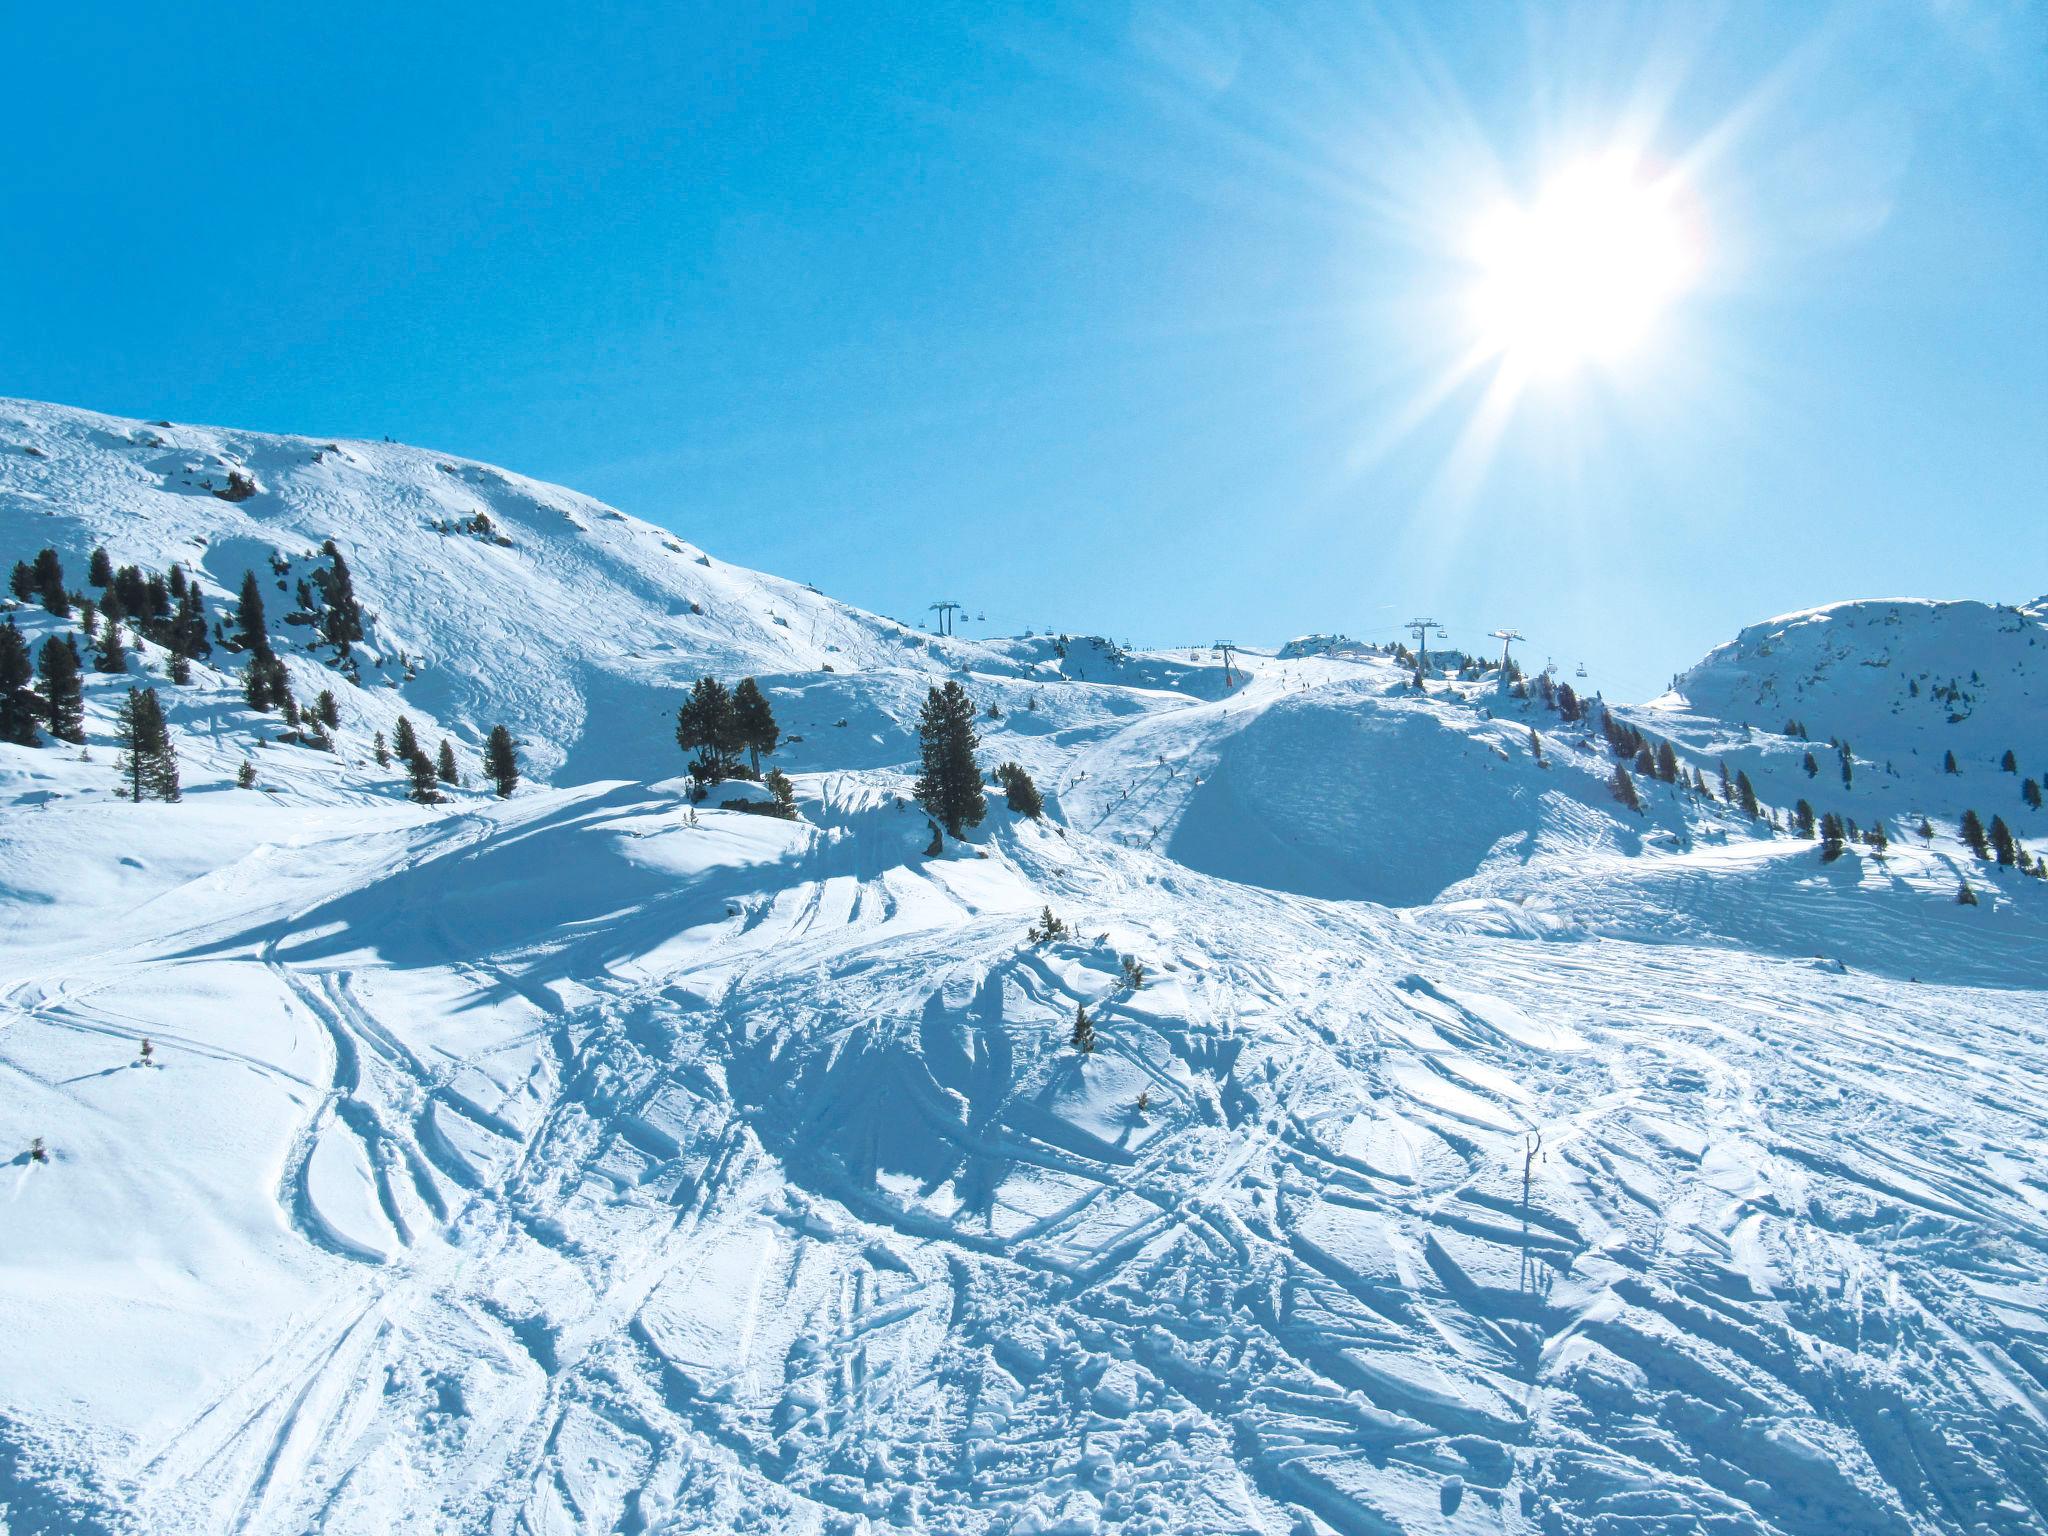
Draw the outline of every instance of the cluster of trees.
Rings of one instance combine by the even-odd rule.
[[[122,623],[129,623],[141,637],[170,651],[173,681],[189,681],[189,662],[211,653],[203,596],[181,566],[174,565],[167,578],[130,564],[116,569],[105,548],[96,548],[89,563],[88,582],[100,591],[97,598],[68,590],[61,558],[53,548],[44,548],[29,562],[15,562],[10,589],[22,601],[37,601],[56,618],[79,616],[86,639],[96,643],[95,669],[114,675],[128,670]]]
[[[1818,837],[1821,862],[1831,863],[1840,857],[1851,844],[1862,843],[1881,856],[1889,847],[1891,840],[1880,817],[1869,829],[1860,829],[1853,818],[1845,818],[1831,811],[1817,817],[1812,804],[1803,798],[1796,803],[1792,813],[1791,830],[1795,836],[1809,840]]]
[[[58,740],[76,744],[84,743],[83,663],[76,639],[71,633],[46,637],[31,669],[29,647],[10,616],[0,627],[0,741],[26,746],[37,746],[39,728]]]
[[[744,678],[731,690],[713,676],[699,677],[677,714],[676,739],[680,749],[694,754],[687,766],[699,799],[709,787],[732,778],[759,779],[761,755],[774,753],[781,735],[768,701],[753,677]],[[746,764],[739,762],[742,752],[749,758]]]
[[[2048,879],[2048,860],[2037,859],[2016,837],[2000,816],[1994,814],[1988,830],[1975,809],[1966,809],[1960,823],[1960,837],[1979,860],[1995,860],[2000,866],[2017,868],[2022,872]]]

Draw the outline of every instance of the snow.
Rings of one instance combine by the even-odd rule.
[[[250,565],[340,542],[372,619],[359,688],[278,623],[300,696],[333,687],[344,713],[334,754],[289,745],[241,702],[225,653],[176,688],[146,645],[184,766],[185,800],[131,806],[112,797],[111,678],[87,675],[89,749],[0,750],[0,1523],[22,1531],[1887,1532],[2048,1531],[2048,1149],[2039,1110],[2048,883],[1981,865],[1954,838],[1964,803],[2041,839],[1996,755],[2043,765],[2036,612],[1966,604],[1841,605],[1752,629],[1630,718],[1706,772],[1746,765],[1766,801],[1886,817],[1893,847],[1821,865],[1814,845],[1647,780],[1641,817],[1614,804],[1599,734],[1482,683],[1435,677],[1419,696],[1389,656],[1323,636],[1270,653],[1140,652],[1081,637],[975,641],[919,636],[551,487],[418,449],[145,424],[12,401],[0,405],[0,524],[13,560],[55,541],[77,583],[98,540],[122,563],[197,559],[216,613]],[[700,671],[759,673],[783,725],[801,821],[689,804],[670,722],[681,687]],[[910,794],[917,702],[946,675],[988,705],[981,759],[1025,763],[1053,814],[1029,824],[1003,810],[935,860]],[[466,752],[501,718],[523,739],[530,781],[508,802],[468,789],[418,808],[368,746],[401,712]],[[1853,743],[1855,784],[1817,795],[1785,716]],[[1953,725],[1898,688],[1923,676],[1973,695]],[[232,464],[263,488],[232,505],[205,491]],[[435,527],[482,510],[510,543]],[[1049,905],[1072,936],[1034,945],[1025,929]],[[1092,1057],[1067,1045],[1077,1004],[1097,1020]]]

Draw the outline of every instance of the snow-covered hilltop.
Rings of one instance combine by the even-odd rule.
[[[79,739],[52,735],[38,680],[36,743],[0,750],[0,1528],[23,1532],[1541,1532],[2048,1532],[2048,1150],[2037,1092],[2048,1039],[2048,881],[2029,875],[2048,825],[2024,790],[2044,769],[2042,611],[1899,602],[1840,605],[1749,629],[1646,707],[1617,710],[1453,656],[1418,684],[1406,655],[1322,634],[1268,652],[1134,651],[1088,637],[936,638],[747,570],[575,494],[422,450],[142,423],[13,401],[0,405],[0,566],[28,569],[6,616],[31,653],[81,643]],[[689,798],[675,709],[699,675],[759,678],[797,819]],[[939,844],[913,799],[919,705],[944,681],[973,701],[982,769],[1021,764],[1046,801],[1042,820],[1006,808]],[[156,689],[183,780],[178,802],[121,799],[115,728],[131,687]],[[205,645],[93,578],[94,550],[200,595]],[[252,705],[237,597],[253,571],[295,711]],[[378,760],[401,720],[457,769],[417,804],[404,763]],[[506,722],[527,775],[510,799],[479,787],[484,736]],[[335,565],[350,570],[363,635],[336,644]],[[1963,811],[2005,829],[2010,866],[1965,845]],[[126,648],[105,661],[109,592]]]

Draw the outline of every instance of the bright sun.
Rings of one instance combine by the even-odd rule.
[[[1471,300],[1481,346],[1527,374],[1560,374],[1590,362],[1613,363],[1639,346],[1665,308],[1691,284],[1697,270],[1697,251],[1671,181],[1644,180],[1630,159],[1619,155],[1585,162],[1559,175],[1527,206],[1505,203],[1479,221],[1471,248],[1479,276]]]

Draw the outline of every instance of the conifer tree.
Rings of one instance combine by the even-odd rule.
[[[457,761],[451,741],[444,737],[439,744],[436,765],[436,773],[440,782],[459,787],[460,781]]]
[[[1829,812],[1822,818],[1820,832],[1820,858],[1823,863],[1831,863],[1840,857],[1845,850],[1845,835],[1842,821],[1835,813]]]
[[[732,692],[730,703],[730,736],[737,744],[748,752],[753,773],[759,776],[761,755],[773,753],[779,741],[779,730],[769,702],[752,677],[742,679]]]
[[[1966,809],[1961,820],[1960,829],[1961,838],[1976,856],[1981,859],[1989,857],[1989,849],[1985,831],[1977,812],[1973,809]]]
[[[382,730],[377,730],[373,736],[372,751],[375,762],[381,767],[388,767],[393,759]]]
[[[55,550],[47,547],[37,554],[33,565],[37,593],[43,607],[55,617],[70,617],[72,610],[69,595],[65,588],[61,561]]]
[[[1960,882],[1956,900],[1959,905],[1975,906],[1980,902],[1966,879]]]
[[[1719,786],[1721,797],[1724,803],[1733,804],[1735,799],[1735,793],[1726,762],[1724,757],[1718,761]]]
[[[96,653],[94,669],[104,674],[124,674],[127,670],[127,653],[122,640],[120,623],[110,615],[102,633]]]
[[[313,713],[320,724],[330,729],[337,728],[339,723],[338,703],[331,689],[323,689],[316,699]]]
[[[715,677],[700,677],[678,712],[676,738],[681,749],[695,753],[688,771],[702,785],[713,785],[731,776],[731,755],[742,743],[737,741],[730,693]]]
[[[253,569],[245,573],[237,604],[237,620],[240,647],[260,655],[269,652],[263,597],[257,573]]]
[[[91,555],[89,565],[89,580],[93,586],[104,589],[113,583],[114,571],[109,555],[104,547],[96,547]]]
[[[1642,810],[1641,801],[1633,780],[1625,766],[1617,762],[1610,780],[1610,790],[1616,800],[1634,813]]]
[[[2009,867],[2016,863],[2018,847],[2010,829],[2000,816],[1995,814],[1989,827],[1989,842],[1999,865]]]
[[[38,653],[38,670],[49,732],[54,738],[73,743],[84,742],[81,661],[75,640],[70,635],[52,635],[45,640]]]
[[[392,748],[401,761],[409,762],[414,758],[422,755],[414,728],[408,716],[401,715],[396,724],[393,737]]]
[[[1943,771],[1947,774],[1955,775],[1959,773],[1957,762],[1952,749],[1944,752]]]
[[[193,675],[189,659],[182,654],[173,652],[169,658],[168,667],[169,680],[177,686],[188,686],[192,681]]]
[[[1817,776],[1818,767],[1816,759],[1810,750],[1803,755],[1802,766],[1806,774],[1810,779]]]
[[[2001,765],[2002,770],[2010,774],[2016,774],[2018,770],[2016,755],[2013,750],[2007,749],[2002,756]]]
[[[2041,785],[2035,778],[2029,777],[2023,781],[2021,793],[2024,802],[2030,809],[2039,810],[2043,807],[2043,797]]]
[[[1529,731],[1529,740],[1532,757],[1538,765],[1542,765],[1544,761],[1543,744],[1539,733],[1532,726]]]
[[[38,703],[31,689],[34,672],[27,643],[10,616],[0,623],[0,742],[31,747],[37,745]]]
[[[519,763],[515,744],[507,728],[502,724],[494,724],[489,734],[485,752],[485,768],[499,798],[509,798],[517,787],[519,776]]]
[[[117,764],[124,777],[127,795],[138,804],[146,795],[176,802],[181,794],[175,754],[155,690],[130,687],[116,714],[116,742],[121,754]]]
[[[1852,755],[1848,744],[1845,742],[1840,745],[1840,771],[1842,783],[1846,787],[1851,786],[1853,781],[1852,766]]]
[[[1076,1013],[1071,1027],[1070,1042],[1075,1050],[1083,1056],[1091,1055],[1095,1049],[1096,1041],[1094,1024],[1083,1005],[1077,1003]]]
[[[1745,771],[1738,771],[1736,782],[1736,794],[1737,802],[1745,815],[1753,819],[1759,815],[1759,804],[1752,785]]]
[[[175,616],[169,627],[168,645],[176,653],[196,660],[211,653],[211,645],[207,635],[207,625],[203,597],[195,581],[185,584],[182,591],[177,592]],[[182,574],[174,567],[174,578]]]
[[[1803,798],[1797,801],[1794,810],[1794,830],[1796,835],[1803,839],[1812,839],[1815,833],[1815,816],[1814,809],[1808,801]]]
[[[1006,762],[995,769],[995,779],[1004,789],[1007,808],[1012,812],[1035,820],[1043,815],[1043,800],[1027,770],[1015,762]]]
[[[238,788],[249,789],[255,787],[257,780],[257,773],[254,763],[249,759],[245,758],[237,770],[236,781]]]
[[[972,703],[957,681],[948,680],[942,687],[931,687],[921,713],[919,728],[922,768],[915,790],[917,801],[957,839],[963,827],[980,824],[986,812],[986,803],[974,750],[979,743]]]
[[[17,560],[12,569],[10,588],[15,598],[24,602],[32,600],[36,596],[38,588],[35,570],[29,563]]]
[[[441,799],[435,765],[423,752],[416,749],[407,759],[410,782],[409,798],[421,804],[437,804]]]
[[[325,599],[320,622],[322,638],[336,646],[343,656],[349,654],[351,644],[363,638],[361,607],[353,589],[351,572],[335,541],[330,538],[321,546],[329,561],[329,568],[315,573],[313,579]]]
[[[773,814],[785,820],[797,820],[798,816],[795,804],[793,782],[778,768],[771,767],[764,781],[773,799]]]
[[[1866,835],[1867,845],[1871,847],[1880,859],[1884,856],[1888,848],[1890,840],[1882,820],[1878,819]]]
[[[1659,780],[1667,784],[1676,782],[1679,775],[1679,767],[1674,750],[1668,740],[1659,744],[1656,755],[1656,775]]]
[[[1917,831],[1923,842],[1931,842],[1935,830],[1930,820],[1923,815],[1920,821]]]

